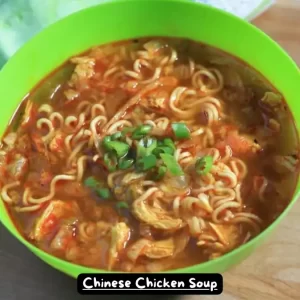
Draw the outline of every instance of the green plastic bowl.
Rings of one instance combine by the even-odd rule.
[[[286,98],[295,118],[299,133],[300,117],[300,107],[299,103],[300,87],[300,73],[298,67],[286,53],[270,38],[252,25],[231,15],[207,6],[186,1],[150,0],[145,1],[137,0],[128,0],[105,3],[76,13],[54,24],[36,36],[31,40],[9,60],[0,73],[0,88],[2,99],[0,114],[1,136],[20,101],[37,83],[71,56],[84,51],[93,46],[114,41],[147,36],[163,36],[184,37],[203,42],[221,49],[245,61],[263,74]],[[291,203],[274,223],[258,236],[246,244],[223,256],[214,260],[190,267],[175,270],[170,272],[183,273],[206,273],[217,272],[221,273],[248,257],[271,233],[287,214],[297,200],[300,191],[299,181]],[[73,277],[85,272],[109,272],[91,269],[63,261],[40,250],[25,240],[16,229],[5,208],[4,203],[0,200],[0,219],[6,228],[31,251],[51,266]]]

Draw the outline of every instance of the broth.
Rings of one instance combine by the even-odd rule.
[[[13,220],[25,238],[46,252],[68,261],[89,267],[129,272],[154,272],[185,267],[216,258],[249,241],[272,223],[287,206],[294,192],[299,172],[299,143],[293,119],[282,95],[257,72],[237,59],[212,47],[185,39],[165,38],[143,38],[96,47],[71,59],[41,82],[22,102],[11,121],[2,139],[0,162],[1,196]]]

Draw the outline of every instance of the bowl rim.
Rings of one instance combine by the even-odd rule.
[[[54,268],[58,269],[70,276],[76,278],[73,274],[68,273],[68,268],[76,268],[76,272],[85,273],[128,273],[123,271],[112,271],[101,269],[90,268],[85,266],[73,263],[50,254],[31,243],[22,235],[14,224],[13,220],[4,202],[4,209],[0,208],[0,216],[3,212],[12,221],[12,225],[5,222],[0,218],[0,221],[3,225],[10,233],[14,237],[24,245],[32,252]],[[248,249],[255,245],[258,241],[268,236],[279,223],[281,222],[291,209],[298,199],[300,195],[300,191],[295,188],[294,192],[289,203],[280,215],[267,227],[260,233],[248,242],[217,258],[211,261],[207,261],[194,265],[176,269],[158,272],[159,273],[195,273],[200,268],[208,268],[217,262],[220,264],[224,263],[234,257],[248,248]],[[217,14],[222,14],[227,18],[234,19],[237,25],[239,24],[246,26],[256,34],[267,40],[273,48],[277,48],[281,56],[285,58],[286,62],[290,64],[290,69],[295,68],[299,71],[299,81],[300,79],[300,71],[297,65],[289,55],[280,47],[278,43],[271,39],[268,35],[258,28],[250,23],[234,15],[211,6],[201,3],[184,0],[145,0],[143,1],[156,2],[175,2],[190,6],[196,9],[210,10]],[[47,31],[55,27],[59,27],[67,19],[94,9],[95,7],[117,5],[120,3],[127,3],[131,2],[136,4],[142,0],[115,0],[111,2],[107,1],[81,10],[71,14],[59,20],[47,27],[27,41],[5,64],[0,71],[0,73],[4,72],[9,67],[12,60],[22,52],[23,52],[27,45],[38,41],[40,36],[47,35]],[[299,181],[300,175],[299,173],[298,176],[297,183]],[[53,69],[54,71],[57,67],[56,65]],[[228,55],[232,55],[229,51]]]

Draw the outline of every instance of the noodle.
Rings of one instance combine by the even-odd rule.
[[[28,202],[34,204],[40,204],[48,201],[52,199],[55,195],[55,186],[57,182],[61,180],[70,181],[75,180],[75,178],[74,176],[66,175],[57,175],[52,179],[50,187],[50,193],[46,196],[39,198],[34,198],[31,196],[29,197]]]
[[[38,111],[40,113],[46,113],[48,117],[53,111],[53,109],[51,105],[47,104],[42,104],[44,105],[41,105]]]
[[[76,147],[71,153],[67,161],[67,165],[69,168],[72,164],[74,160],[79,153],[85,145],[87,142],[88,141],[83,141],[79,143]]]
[[[14,182],[7,184],[6,185],[2,187],[1,192],[1,196],[2,200],[3,200],[8,203],[13,203],[13,201],[9,195],[8,194],[8,190],[12,189],[16,187],[20,186],[20,181],[15,181],[17,182]]]
[[[55,134],[55,130],[51,121],[45,118],[42,118],[37,121],[37,127],[38,129],[42,129],[42,127],[46,125],[48,128],[48,133],[42,137],[43,141],[46,143],[50,141],[54,136]]]
[[[57,112],[52,112],[49,118],[49,119],[52,123],[52,125],[54,121],[57,120],[59,121],[59,126],[57,127],[62,127],[62,126],[64,123],[64,117],[62,116],[63,115]]]

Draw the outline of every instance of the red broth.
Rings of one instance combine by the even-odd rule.
[[[0,162],[1,196],[14,222],[25,238],[46,252],[71,262],[89,267],[130,272],[153,272],[185,267],[216,258],[249,241],[275,220],[288,204],[294,192],[299,170],[299,141],[292,116],[281,94],[253,69],[235,58],[214,48],[185,39],[147,38],[96,47],[71,59],[41,82],[21,103],[2,138]]]

